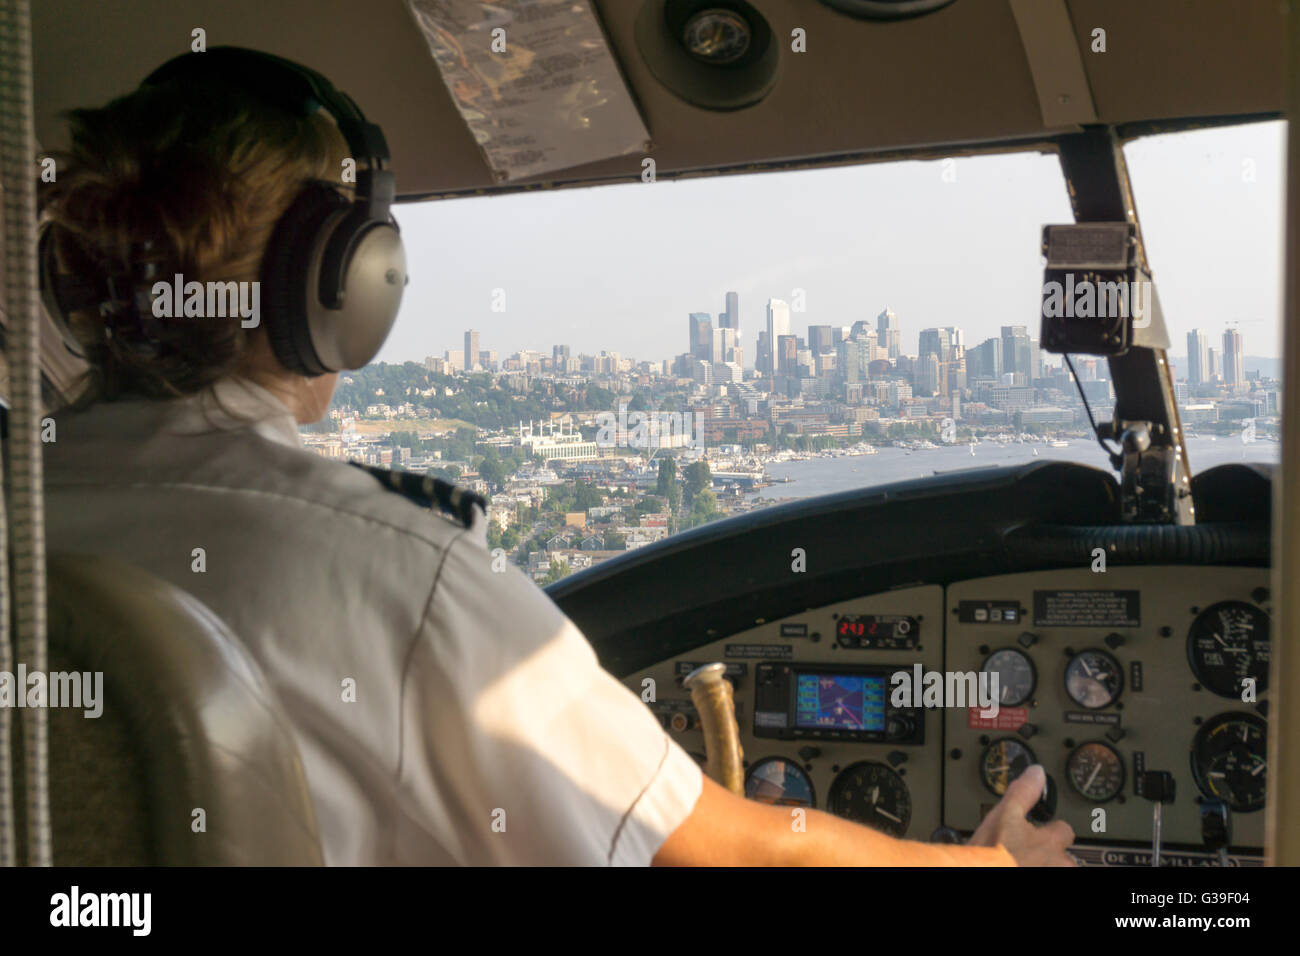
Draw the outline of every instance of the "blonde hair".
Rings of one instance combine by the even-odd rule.
[[[70,112],[71,146],[57,161],[57,181],[41,186],[42,214],[50,225],[60,271],[87,278],[111,269],[138,265],[143,248],[163,281],[180,272],[187,282],[250,282],[259,280],[263,254],[277,221],[309,181],[327,182],[344,191],[339,182],[347,146],[334,124],[318,113],[306,118],[276,107],[233,85],[189,81],[141,88],[102,107]],[[80,397],[91,400],[112,400],[125,395],[165,398],[194,394],[241,368],[252,336],[265,331],[241,328],[239,320],[161,319],[153,331],[111,324],[95,311],[71,315],[70,324],[91,365]]]

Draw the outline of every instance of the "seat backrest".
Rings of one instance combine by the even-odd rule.
[[[313,808],[295,739],[284,713],[256,663],[212,611],[186,592],[123,562],[101,556],[53,554],[48,559],[49,672],[102,674],[102,715],[88,718],[84,708],[49,708],[51,817],[55,865],[318,865],[323,863]],[[17,745],[18,783],[21,792],[22,747]],[[15,800],[21,835],[23,798]]]

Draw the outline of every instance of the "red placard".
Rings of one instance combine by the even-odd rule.
[[[968,728],[973,729],[983,729],[1003,731],[1016,731],[1028,721],[1028,712],[1026,707],[1003,707],[999,709],[996,717],[981,717],[982,707],[970,707],[968,713]]]

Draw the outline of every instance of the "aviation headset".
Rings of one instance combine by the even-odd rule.
[[[389,212],[396,190],[386,142],[380,127],[367,121],[353,100],[317,72],[273,55],[234,47],[217,47],[202,53],[187,53],[168,61],[144,79],[143,87],[178,81],[215,80],[244,88],[265,102],[306,118],[322,108],[334,119],[357,165],[354,199],[348,200],[327,182],[309,182],[278,221],[264,253],[260,271],[262,312],[273,352],[288,370],[309,376],[365,366],[378,353],[396,317],[407,279],[405,254],[398,225]],[[116,272],[108,268],[93,276],[72,276],[58,272],[50,228],[42,229],[37,256],[43,302],[72,352],[83,354],[67,320],[72,312],[90,308],[107,316],[125,313],[136,322],[152,322],[150,288],[159,278],[155,263],[148,263],[148,243],[141,259]]]

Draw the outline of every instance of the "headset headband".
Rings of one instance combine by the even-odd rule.
[[[395,179],[387,166],[390,156],[385,137],[380,127],[367,121],[355,102],[346,94],[336,89],[323,75],[292,61],[259,51],[223,46],[200,53],[193,52],[180,55],[160,66],[143,81],[142,86],[151,86],[182,79],[211,77],[224,84],[242,86],[262,100],[304,117],[322,108],[334,119],[354,158],[366,167],[357,171],[357,204],[365,202],[368,218],[381,222],[387,220],[395,194]]]

